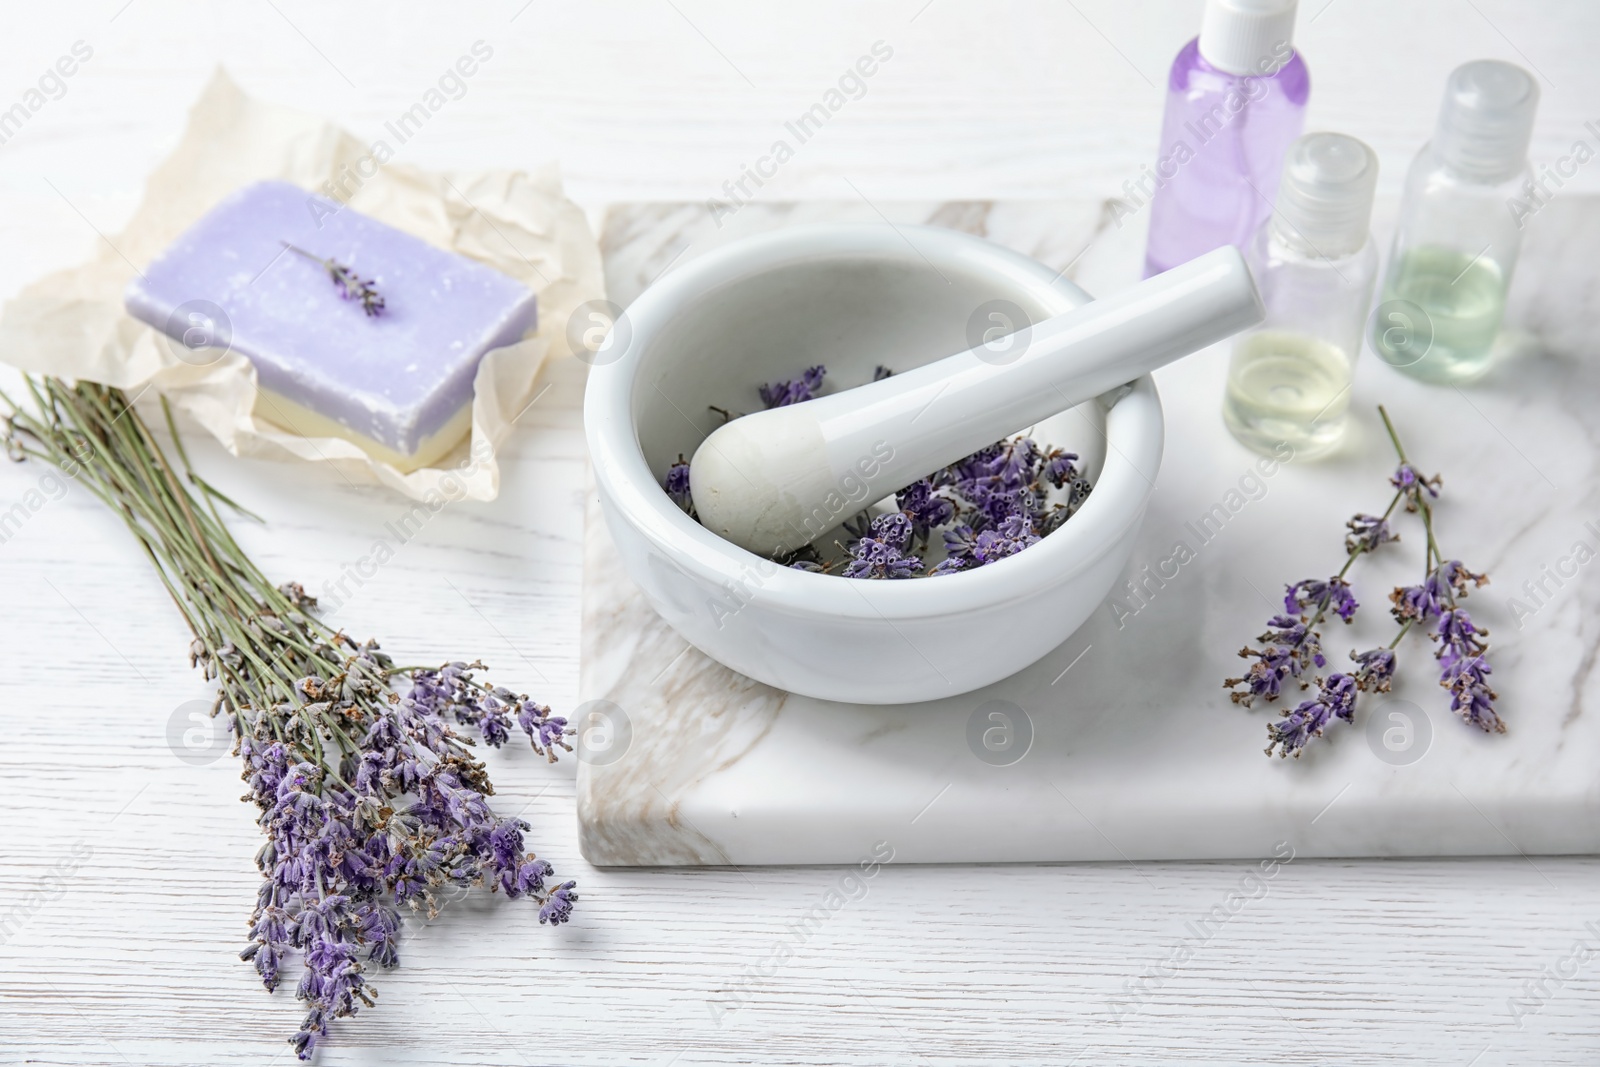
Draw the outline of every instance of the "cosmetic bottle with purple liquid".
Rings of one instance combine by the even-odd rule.
[[[1151,218],[1145,265],[1147,278],[1225,244],[1244,248],[1272,211],[1285,152],[1302,131],[1310,84],[1306,66],[1291,44],[1298,0],[1207,0],[1200,34],[1180,51],[1171,69],[1160,148],[1151,179]]]

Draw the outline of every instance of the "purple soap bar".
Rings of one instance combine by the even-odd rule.
[[[466,431],[476,366],[486,351],[519,340],[536,323],[535,297],[526,287],[492,268],[443,250],[285,182],[263,182],[243,188],[218,204],[147,267],[124,293],[128,312],[192,349],[196,341],[235,349],[254,363],[264,396],[258,413],[303,432],[340,432],[390,461],[425,466],[421,453],[442,454]],[[329,274],[330,263],[354,273],[352,286],[342,286]],[[362,298],[358,285],[368,282],[382,303]]]

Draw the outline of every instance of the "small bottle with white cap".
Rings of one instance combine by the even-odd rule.
[[[1508,207],[1534,178],[1526,156],[1540,93],[1536,81],[1523,68],[1497,60],[1477,60],[1458,67],[1450,75],[1434,136],[1421,150],[1409,170],[1380,305],[1373,316],[1372,343],[1379,357],[1415,377],[1429,382],[1460,383],[1477,378],[1489,369],[1526,218]]]
[[[1149,206],[1150,226],[1146,249],[1145,276],[1160,273],[1229,243],[1243,249],[1272,208],[1284,153],[1303,128],[1310,87],[1306,65],[1292,45],[1298,0],[1206,0],[1199,36],[1189,41],[1174,60],[1166,85],[1167,97],[1157,158],[1124,184],[1122,196],[1117,202],[1117,223]]]
[[[1378,168],[1376,153],[1362,141],[1340,133],[1318,132],[1299,137],[1287,151],[1275,208],[1245,252],[1267,311],[1262,324],[1234,340],[1224,403],[1225,422],[1238,441],[1257,451],[1283,458],[1289,448],[1296,459],[1321,455],[1336,447],[1344,432],[1354,368],[1377,275],[1378,256],[1369,228]]]

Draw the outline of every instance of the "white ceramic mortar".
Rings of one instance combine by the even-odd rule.
[[[833,388],[867,382],[878,363],[901,370],[967,349],[972,315],[991,300],[1011,301],[1036,322],[1085,302],[1087,294],[1035,261],[968,234],[930,227],[837,224],[797,227],[728,245],[680,267],[639,296],[619,323],[610,360],[592,368],[585,399],[585,427],[604,515],[624,565],[656,610],[691,644],[733,669],[776,687],[820,698],[862,703],[902,703],[962,694],[1010,675],[1057,647],[1100,605],[1126,563],[1162,457],[1163,419],[1154,383],[1147,377],[1034,430],[1036,438],[1083,453],[1094,484],[1088,500],[1062,527],[1018,555],[959,574],[894,581],[857,580],[784,568],[724,541],[694,522],[664,493],[659,482],[679,454],[689,455],[721,420],[707,405],[748,412],[757,408],[756,385],[796,376],[806,366],[825,363]]]

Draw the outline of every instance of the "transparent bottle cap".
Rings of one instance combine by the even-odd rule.
[[[1292,55],[1292,40],[1298,0],[1206,0],[1198,44],[1200,54],[1211,65],[1231,75],[1274,75]]]
[[[1374,151],[1359,139],[1339,133],[1320,132],[1303,135],[1292,143],[1286,155],[1272,223],[1286,239],[1310,252],[1330,259],[1358,251],[1367,240],[1379,165]]]
[[[1435,135],[1435,148],[1448,165],[1477,177],[1496,181],[1517,173],[1525,162],[1540,93],[1535,79],[1519,66],[1498,60],[1476,60],[1456,68],[1449,77]]]

